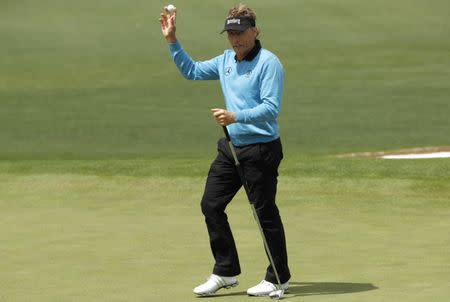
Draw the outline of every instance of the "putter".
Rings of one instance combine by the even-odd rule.
[[[269,293],[269,297],[273,299],[278,300],[282,298],[284,294],[284,290],[282,288],[279,276],[272,256],[265,236],[258,216],[254,205],[251,201],[250,192],[247,181],[244,176],[244,172],[242,167],[239,161],[234,147],[232,143],[226,126],[222,126],[231,152],[234,160],[235,164],[237,170],[243,186],[247,195],[254,218],[258,226],[259,230],[261,234],[265,249],[269,258],[270,263],[274,271],[277,281],[278,285],[278,289]]]

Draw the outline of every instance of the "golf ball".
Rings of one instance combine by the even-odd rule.
[[[171,14],[175,12],[176,8],[174,5],[170,4],[169,4],[166,8],[169,13]]]

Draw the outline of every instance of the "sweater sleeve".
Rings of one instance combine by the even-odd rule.
[[[277,58],[274,58],[267,61],[265,65],[263,66],[261,71],[260,94],[260,104],[255,107],[248,109],[246,109],[236,112],[236,120],[238,123],[251,124],[257,122],[273,121],[277,119],[281,106],[281,102],[283,93],[284,79],[284,72],[283,67]]]
[[[219,79],[218,62],[219,56],[209,60],[205,61],[197,62],[192,59],[182,47],[178,41],[174,43],[169,43],[169,50],[174,62],[181,73],[186,79],[193,80],[215,80]]]

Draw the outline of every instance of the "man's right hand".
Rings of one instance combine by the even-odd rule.
[[[175,33],[176,31],[176,13],[177,15],[176,9],[174,12],[170,13],[167,9],[167,7],[164,7],[164,11],[160,14],[160,18],[159,20],[161,24],[161,27],[162,33],[168,43],[174,43],[177,41]]]

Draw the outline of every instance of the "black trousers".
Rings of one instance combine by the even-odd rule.
[[[278,167],[283,157],[281,141],[278,139],[271,142],[255,144],[242,147],[236,147],[236,153],[244,171],[244,175],[249,187],[251,201],[254,205],[282,284],[287,282],[290,278],[284,229],[275,200],[277,187]],[[204,215],[209,235],[210,244],[215,261],[213,273],[222,276],[235,276],[241,273],[238,255],[225,209],[242,185],[241,180],[238,173],[230,150],[227,142],[224,137],[218,141],[218,153],[209,170],[204,193],[201,203],[201,208]],[[277,283],[273,269],[269,263],[265,278],[268,282]]]

